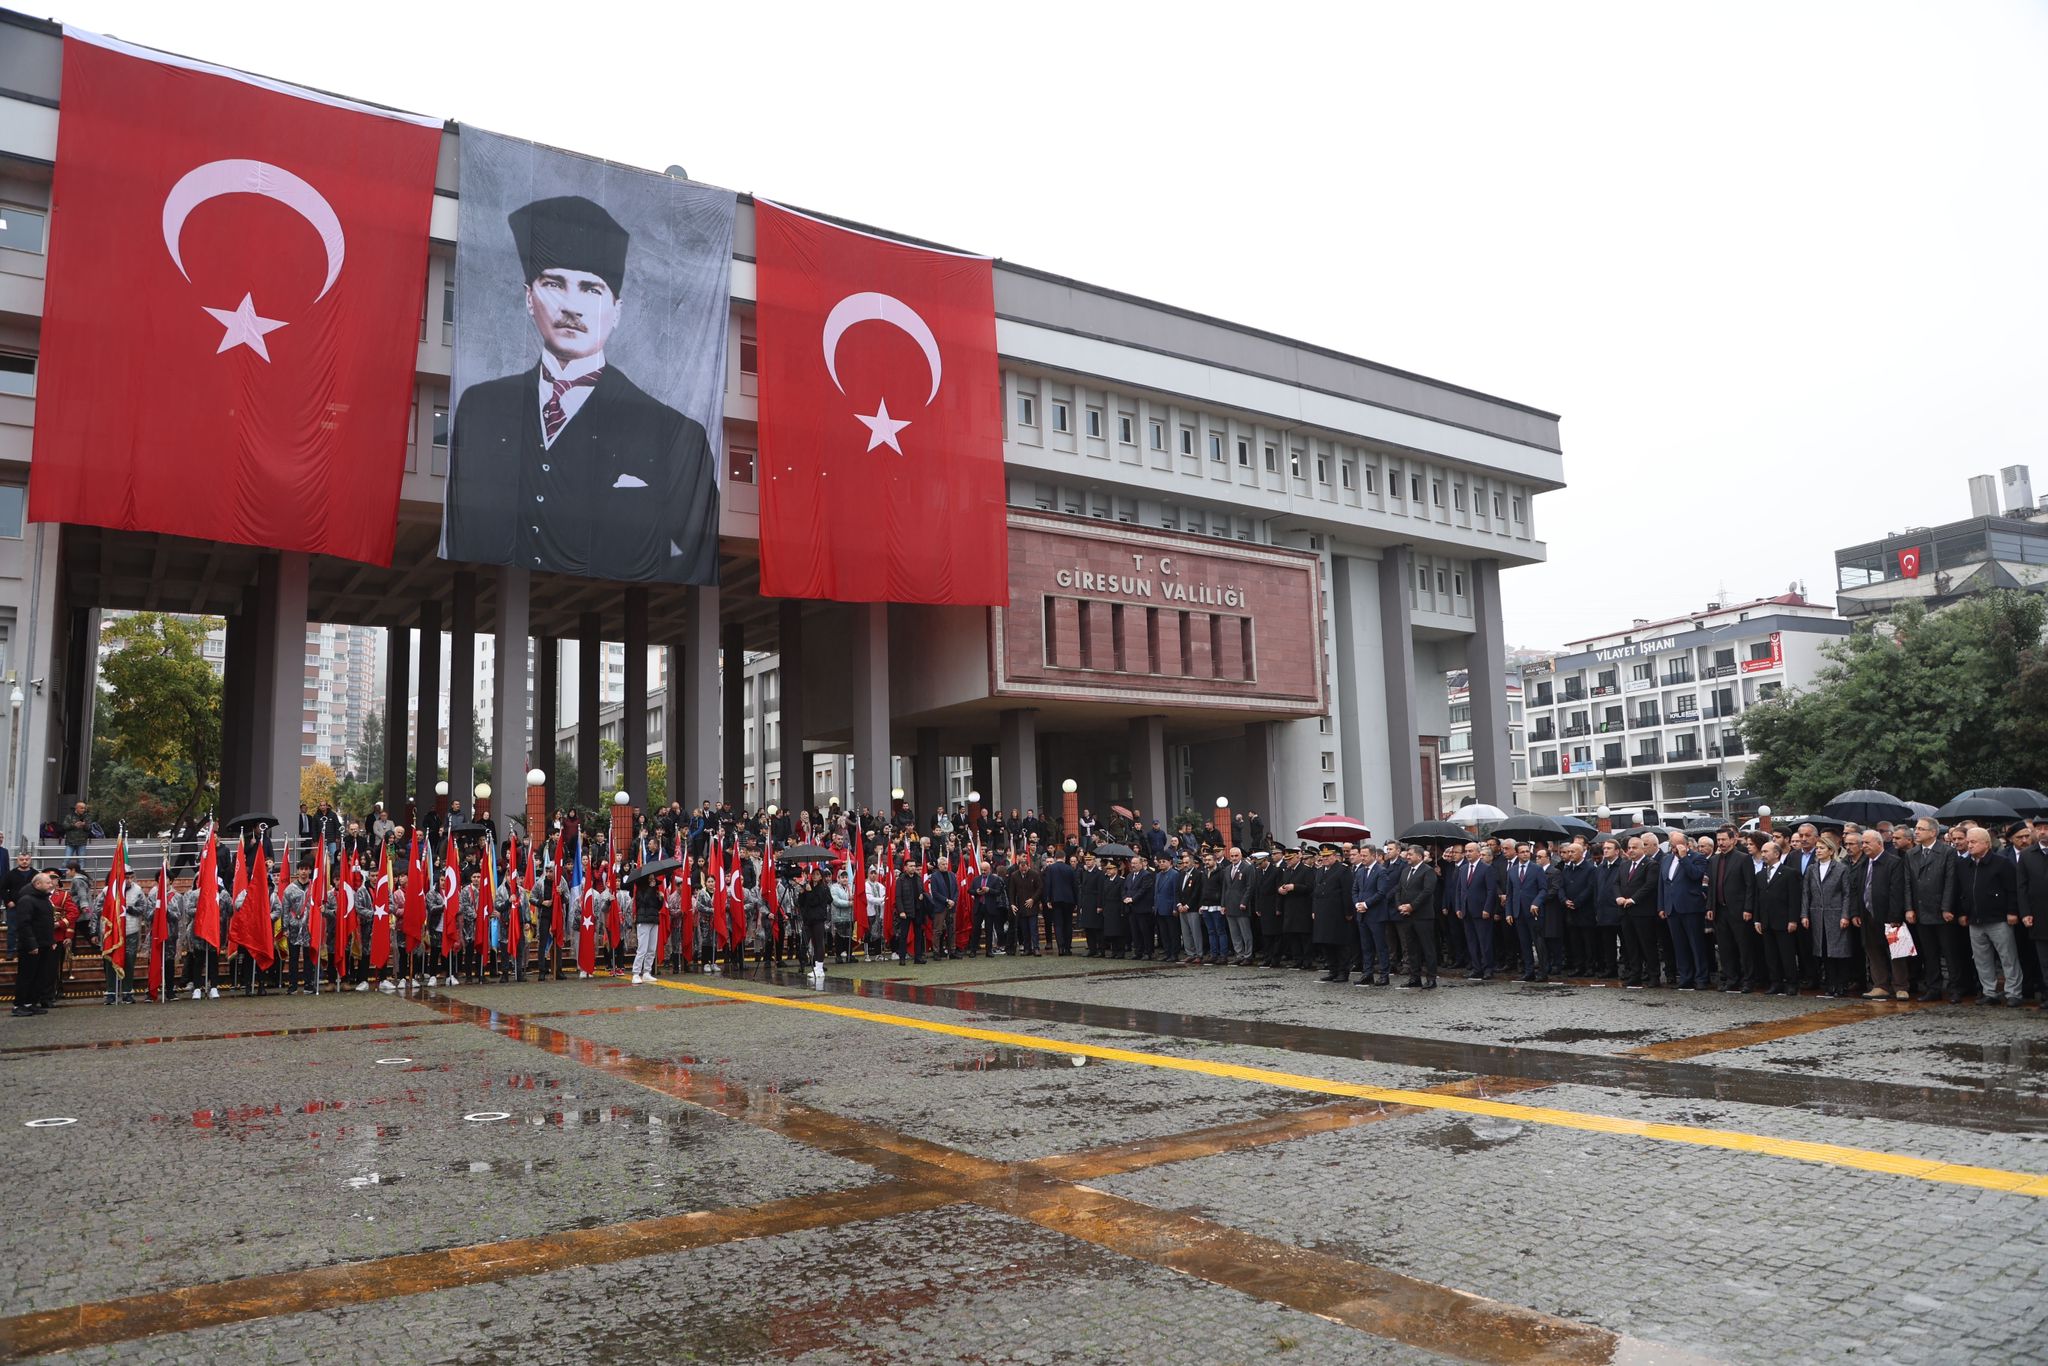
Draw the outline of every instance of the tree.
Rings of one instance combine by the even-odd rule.
[[[1741,734],[1754,755],[1745,781],[1768,800],[1799,811],[1815,810],[1845,788],[1870,787],[1939,804],[1963,789],[1984,786],[2041,786],[2048,778],[2048,600],[2038,595],[1998,593],[1969,599],[1933,614],[1916,607],[1856,628],[1851,636],[1826,648],[1829,661],[1808,690],[1757,704],[1743,715]]]
[[[658,759],[650,759],[647,768],[648,789],[645,809],[652,811],[667,805],[669,800],[668,793],[667,770],[665,761]]]
[[[479,783],[492,781],[492,755],[489,739],[480,717],[473,717],[472,725],[473,781]]]
[[[324,761],[316,761],[311,764],[302,766],[300,770],[300,801],[311,810],[317,810],[322,804],[335,802],[339,781],[334,769]]]
[[[579,787],[579,771],[575,757],[571,749],[561,748],[556,751],[553,770],[557,804],[566,807],[574,803]]]
[[[137,612],[109,623],[102,633],[101,695],[96,724],[91,781],[101,822],[109,828],[122,821],[137,829],[158,829],[184,822],[212,803],[218,790],[221,729],[221,681],[203,656],[204,640],[220,619]]]
[[[621,773],[623,760],[623,748],[619,742],[608,738],[601,738],[599,743],[601,779],[608,784]]]

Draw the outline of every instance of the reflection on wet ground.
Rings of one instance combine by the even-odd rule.
[[[1989,1133],[2048,1134],[2048,1098],[2009,1092],[1962,1092],[1949,1088],[1710,1066],[1650,1056],[1618,1056],[1189,1014],[905,982],[859,981],[827,978],[826,992],[1024,1019],[1427,1068],[1453,1073],[1511,1077],[1545,1083],[1617,1088],[1670,1098],[1721,1101],[1814,1111],[1823,1114],[1942,1125]],[[1785,1021],[1722,1032],[1743,1037],[1785,1028]],[[808,980],[790,977],[786,985],[806,985]]]
[[[1069,1057],[1057,1054],[998,1046],[983,1050],[970,1057],[950,1063],[951,1070],[959,1072],[976,1072],[996,1070],[1029,1070],[1082,1067],[1090,1060],[1083,1056]]]
[[[352,1023],[228,1032],[154,1036],[0,1048],[0,1055],[28,1055],[76,1051],[102,1051],[149,1045],[281,1037],[342,1032],[405,1030],[449,1023],[445,1020],[428,1018],[396,1022]]]

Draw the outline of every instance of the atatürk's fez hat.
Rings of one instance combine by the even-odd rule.
[[[563,269],[587,272],[601,277],[616,296],[621,294],[630,235],[603,207],[581,196],[562,196],[529,203],[511,213],[508,219],[521,260],[524,281],[530,283],[546,269]]]

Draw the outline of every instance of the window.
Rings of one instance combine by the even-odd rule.
[[[1411,474],[1409,478],[1410,494],[1410,500],[1417,503],[1421,502],[1423,497],[1422,488],[1422,480],[1420,474]]]
[[[1241,468],[1251,468],[1251,461],[1250,444],[1248,440],[1240,438],[1236,443],[1237,465]]]
[[[1128,445],[1134,444],[1134,425],[1132,417],[1127,414],[1119,414],[1119,440],[1121,444]]]
[[[1654,666],[1650,663],[1637,663],[1631,666],[1631,680],[1646,682],[1653,678]]]
[[[1211,432],[1208,436],[1208,450],[1211,461],[1221,463],[1224,459],[1224,437],[1219,433]]]
[[[1760,661],[1769,660],[1772,656],[1772,644],[1767,640],[1749,643],[1749,660],[1754,661]]]
[[[1315,476],[1317,484],[1328,484],[1327,457],[1319,453],[1315,456]]]
[[[448,444],[448,411],[446,405],[436,404],[432,411],[432,445],[437,449],[445,449]]]
[[[1525,519],[1525,500],[1523,496],[1517,495],[1512,499],[1513,519],[1517,524],[1523,523]]]
[[[1458,704],[1451,707],[1449,711],[1449,720],[1452,725],[1469,724],[1471,720],[1471,710],[1469,704]]]
[[[1303,479],[1303,450],[1299,447],[1290,447],[1290,474],[1293,479]]]
[[[1503,496],[1496,491],[1492,496],[1492,514],[1495,519],[1500,519],[1503,515]]]
[[[1398,472],[1391,472],[1390,477],[1389,490],[1394,499],[1399,500],[1403,499],[1403,484]]]
[[[1191,456],[1195,454],[1194,441],[1194,430],[1189,427],[1181,427],[1180,432],[1180,453],[1186,456]]]
[[[1446,594],[1446,572],[1440,568],[1435,571],[1435,590],[1439,595]]]
[[[1455,572],[1452,577],[1453,585],[1453,592],[1456,597],[1462,598],[1466,595],[1465,575],[1461,572]]]
[[[1054,401],[1051,405],[1052,429],[1057,432],[1066,432],[1070,430],[1069,405],[1062,401]]]
[[[1327,782],[1322,785],[1322,798],[1325,804],[1334,806],[1336,799],[1336,784]]]
[[[46,217],[42,212],[13,205],[0,204],[0,247],[35,253],[44,252]]]
[[[1036,419],[1035,401],[1032,396],[1019,394],[1018,399],[1018,424],[1024,426],[1036,426]]]
[[[1156,451],[1165,451],[1164,427],[1162,423],[1154,420],[1150,425],[1150,447]]]
[[[752,484],[756,482],[756,453],[752,449],[729,445],[727,479],[728,484]]]
[[[1320,755],[1321,771],[1328,773],[1335,771],[1335,757],[1333,752],[1323,750]]]
[[[1318,718],[1319,724],[1319,733],[1326,735],[1333,734],[1333,728],[1331,718],[1326,714]]]
[[[1356,479],[1356,470],[1355,463],[1349,460],[1340,461],[1341,486],[1348,491],[1354,488]]]
[[[1466,509],[1466,492],[1463,484],[1453,486],[1453,501],[1455,510],[1462,511]]]
[[[18,485],[0,485],[0,538],[11,539],[20,539],[23,533],[25,506],[25,487]]]
[[[0,353],[0,394],[34,396],[37,359],[33,356],[15,353]]]
[[[1095,439],[1100,439],[1103,434],[1103,415],[1101,410],[1091,407],[1086,410],[1086,435]]]
[[[1264,468],[1267,473],[1277,473],[1278,467],[1278,456],[1277,447],[1270,443],[1266,443],[1263,448]]]
[[[1419,591],[1425,592],[1429,591],[1429,574],[1427,568],[1417,567],[1417,586]]]
[[[1431,483],[1431,499],[1432,505],[1441,508],[1444,504],[1444,482],[1440,479],[1433,479]]]
[[[1378,493],[1378,473],[1376,467],[1368,464],[1364,470],[1364,488],[1367,493],[1374,494]]]
[[[739,367],[742,374],[758,374],[758,344],[755,338],[742,336],[739,343]]]

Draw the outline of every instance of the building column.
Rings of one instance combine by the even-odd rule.
[[[457,569],[452,576],[453,589],[450,634],[449,686],[449,795],[452,802],[460,800],[467,818],[474,819],[475,753],[476,598],[477,586],[475,570]]]
[[[1396,831],[1423,818],[1420,773],[1418,705],[1416,695],[1411,599],[1412,554],[1406,546],[1387,549],[1379,569],[1380,651],[1385,693],[1384,729],[1389,743],[1392,828]],[[1371,718],[1360,717],[1355,723],[1370,724]]]
[[[62,761],[59,766],[58,787],[69,800],[90,801],[89,782],[93,727],[97,688],[100,611],[94,607],[74,606],[69,610],[64,669],[60,679],[65,701]]]
[[[439,777],[439,735],[442,670],[441,607],[438,600],[429,599],[421,602],[418,652],[415,769],[416,822],[423,823],[428,814],[435,810],[435,787]]]
[[[999,794],[1003,808],[1035,809],[1039,806],[1038,783],[1038,741],[1035,709],[1021,708],[1002,711],[999,717],[999,743],[1001,786]]]
[[[851,660],[852,739],[855,768],[850,805],[856,810],[865,805],[877,813],[890,810],[891,770],[891,721],[889,675],[889,627],[887,603],[869,603],[852,605]]]
[[[557,733],[560,727],[559,692],[560,662],[560,643],[557,637],[547,636],[534,639],[535,689],[532,748],[535,765],[547,775],[543,790],[543,806],[550,816],[558,809],[557,768]]]
[[[722,625],[720,632],[722,747],[722,781],[720,789],[724,801],[737,811],[744,802],[745,737],[743,712],[745,679],[744,662],[744,631],[739,622]]]
[[[222,693],[221,779],[219,790],[220,810],[214,814],[224,820],[251,809],[249,767],[251,748],[247,718],[252,717],[255,679],[254,623],[247,593],[241,610],[226,617]],[[406,742],[401,719],[400,746]]]
[[[803,703],[804,658],[802,634],[803,602],[786,598],[778,606],[778,722],[780,730],[779,752],[782,805],[791,809],[808,810],[815,804],[810,761],[805,748],[805,723]]]
[[[715,587],[692,587],[690,605],[679,661],[672,662],[671,678],[682,685],[680,728],[672,742],[678,751],[681,771],[687,778],[678,795],[689,806],[719,796],[718,739],[719,713],[718,633],[720,613],[720,590]],[[678,760],[671,759],[671,774],[678,772]]]
[[[506,817],[499,827],[501,837],[511,820],[524,821],[526,806],[525,774],[533,747],[528,744],[528,638],[530,603],[530,572],[524,568],[507,566],[496,569],[494,644],[492,751],[493,809]]]
[[[1467,642],[1468,699],[1471,717],[1471,741],[1477,801],[1509,809],[1514,799],[1508,729],[1510,724],[1504,687],[1506,660],[1498,558],[1474,559],[1471,579],[1475,629]]]
[[[642,585],[626,588],[624,634],[624,698],[621,729],[622,761],[622,788],[630,794],[634,805],[648,810],[647,746],[648,666],[648,589]]]
[[[259,694],[257,712],[266,718],[260,728],[267,742],[266,762],[259,777],[258,808],[273,811],[282,822],[296,812],[300,790],[301,750],[305,709],[305,669],[309,560],[305,552],[280,552],[262,577],[259,601],[263,610],[259,625],[269,650],[259,666],[269,677],[271,688]]]
[[[1128,755],[1132,773],[1133,799],[1147,822],[1159,818],[1163,828],[1171,832],[1172,826],[1163,715],[1135,716],[1128,723]]]
[[[584,612],[579,615],[578,656],[577,663],[578,679],[577,758],[578,780],[576,805],[584,811],[597,813],[600,820],[608,820],[609,802],[602,799],[602,761],[599,747],[603,650],[601,618],[597,612]]]
[[[931,728],[920,728],[915,732],[910,799],[919,828],[923,828],[935,807],[950,804],[946,786],[946,769],[938,730]]]
[[[1254,722],[1246,724],[1244,741],[1243,790],[1239,796],[1239,816],[1258,815],[1268,834],[1273,833],[1274,806],[1275,722]]]
[[[765,722],[765,673],[757,671],[744,676],[743,715],[752,717],[751,740],[744,761],[755,777],[756,785],[753,804],[758,807],[767,805],[767,766],[769,754],[767,744]]]
[[[681,802],[686,809],[692,805],[685,785],[686,773],[682,757],[684,737],[683,706],[685,645],[680,638],[662,646],[666,681],[663,698],[662,752],[667,775],[667,796],[670,801]]]
[[[403,824],[407,797],[405,782],[407,740],[404,718],[409,682],[411,635],[407,627],[393,625],[385,630],[385,659],[386,683],[383,713],[384,752],[382,773],[379,778],[382,800],[393,821]]]
[[[970,750],[971,791],[980,793],[983,807],[990,810],[997,809],[997,798],[994,769],[994,746],[986,744],[975,744]]]

